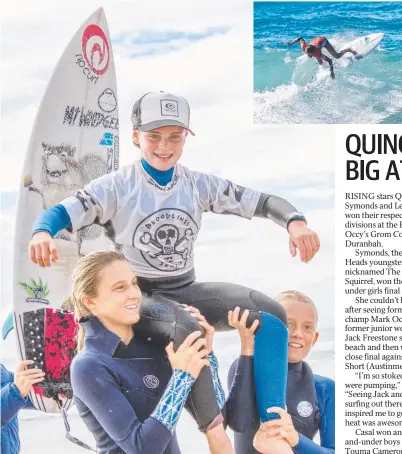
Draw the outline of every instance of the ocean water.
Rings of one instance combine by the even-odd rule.
[[[260,123],[402,123],[402,2],[254,2],[254,123]],[[337,61],[335,69],[336,79],[332,82],[328,71],[318,71],[318,64],[311,68],[312,59],[305,62],[298,42],[289,48],[284,42],[303,36],[307,42],[317,36],[325,36],[338,51],[348,43],[361,36],[380,32],[384,33],[384,38],[376,49],[363,59],[350,64],[344,59]],[[316,76],[311,83],[302,80],[311,70]]]

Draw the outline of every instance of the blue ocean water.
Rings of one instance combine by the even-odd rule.
[[[402,2],[254,2],[254,123],[402,123]],[[384,38],[376,49],[364,58],[348,66],[335,68],[336,78],[333,82],[326,71],[318,71],[318,77],[308,83],[300,83],[298,75],[307,71],[299,43],[289,47],[283,44],[302,35],[308,43],[315,36],[325,36],[338,51],[348,43],[361,36],[383,32]]]

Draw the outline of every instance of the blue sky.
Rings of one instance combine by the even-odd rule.
[[[191,45],[206,38],[227,33],[228,28],[224,27],[218,27],[192,33],[190,32],[183,32],[172,30],[163,30],[159,31],[147,30],[140,30],[137,36],[133,37],[129,32],[124,33],[113,40],[115,46],[123,45],[130,48],[128,56],[132,58],[143,56],[149,56],[167,53],[175,51],[179,48],[183,48]]]

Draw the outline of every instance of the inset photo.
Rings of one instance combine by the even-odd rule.
[[[398,124],[402,122],[402,2],[258,2],[254,3],[254,123],[261,124],[284,123],[324,123],[328,124],[351,123],[373,124],[377,123]]]

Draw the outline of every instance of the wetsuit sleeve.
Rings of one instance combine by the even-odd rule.
[[[62,204],[58,204],[43,211],[35,221],[32,230],[34,234],[41,231],[46,231],[53,237],[60,231],[64,229],[71,228],[71,220],[66,210]]]
[[[101,177],[92,181],[84,188],[79,190],[72,196],[64,200],[60,203],[66,210],[71,221],[71,227],[67,230],[75,232],[94,223],[100,225],[104,225],[113,218],[118,209],[118,203],[119,199],[117,196],[115,176],[113,173]]]
[[[318,386],[318,402],[320,409],[321,416],[320,423],[320,431],[321,445],[326,448],[335,450],[335,382],[328,378],[324,378],[322,382],[322,386]],[[317,385],[320,385],[319,381]]]
[[[305,220],[304,215],[298,211],[295,207],[286,200],[280,197],[263,193],[260,197],[254,214],[255,217],[261,217],[268,218],[283,227],[287,228],[290,222],[294,220]]]
[[[184,404],[192,385],[195,380],[189,373],[179,370],[174,370],[171,378],[160,401],[151,416],[141,423],[132,406],[122,392],[117,379],[111,370],[96,357],[86,357],[72,364],[71,372],[72,384],[75,396],[86,406],[106,432],[123,451],[135,454],[143,453],[152,454],[163,454],[171,439],[176,425]]]
[[[237,185],[228,180],[222,179],[215,176],[206,174],[193,172],[196,182],[198,193],[199,201],[202,211],[211,211],[220,214],[231,214],[240,216],[249,219],[251,219],[255,211],[261,193],[257,191]]]
[[[254,361],[253,356],[245,356],[241,355],[231,366],[228,375],[228,389],[230,389],[229,396],[226,403],[226,408],[227,422],[230,428],[236,432],[243,432],[248,429],[255,427],[255,421],[259,421],[254,382]]]
[[[215,392],[218,404],[220,411],[224,407],[225,403],[225,395],[219,376],[219,368],[218,361],[214,353],[212,351],[207,358],[210,364],[210,368],[213,381],[214,385]]]
[[[24,409],[29,410],[37,410],[37,409],[32,402],[28,396],[27,400],[28,399],[26,404],[24,408]]]
[[[20,393],[17,387],[13,381],[13,375],[14,374],[10,373],[10,382],[1,388],[1,428],[5,425],[15,417],[16,417],[21,409],[24,409],[28,402],[29,398],[23,398]],[[2,371],[3,374],[3,368]]]
[[[335,382],[330,379],[316,376],[316,387],[319,409],[320,407],[320,431],[321,447],[308,438],[300,434],[300,439],[298,445],[292,449],[297,454],[303,454],[307,452],[313,454],[331,454],[335,453]]]
[[[191,388],[195,380],[189,373],[178,369],[174,369],[172,376],[159,403],[150,417],[155,419],[161,423],[173,434],[175,428],[182,410]]]
[[[335,454],[335,447],[333,449],[318,445],[313,441],[301,434],[299,434],[299,442],[293,449],[294,454],[305,454],[307,453],[312,454]]]

